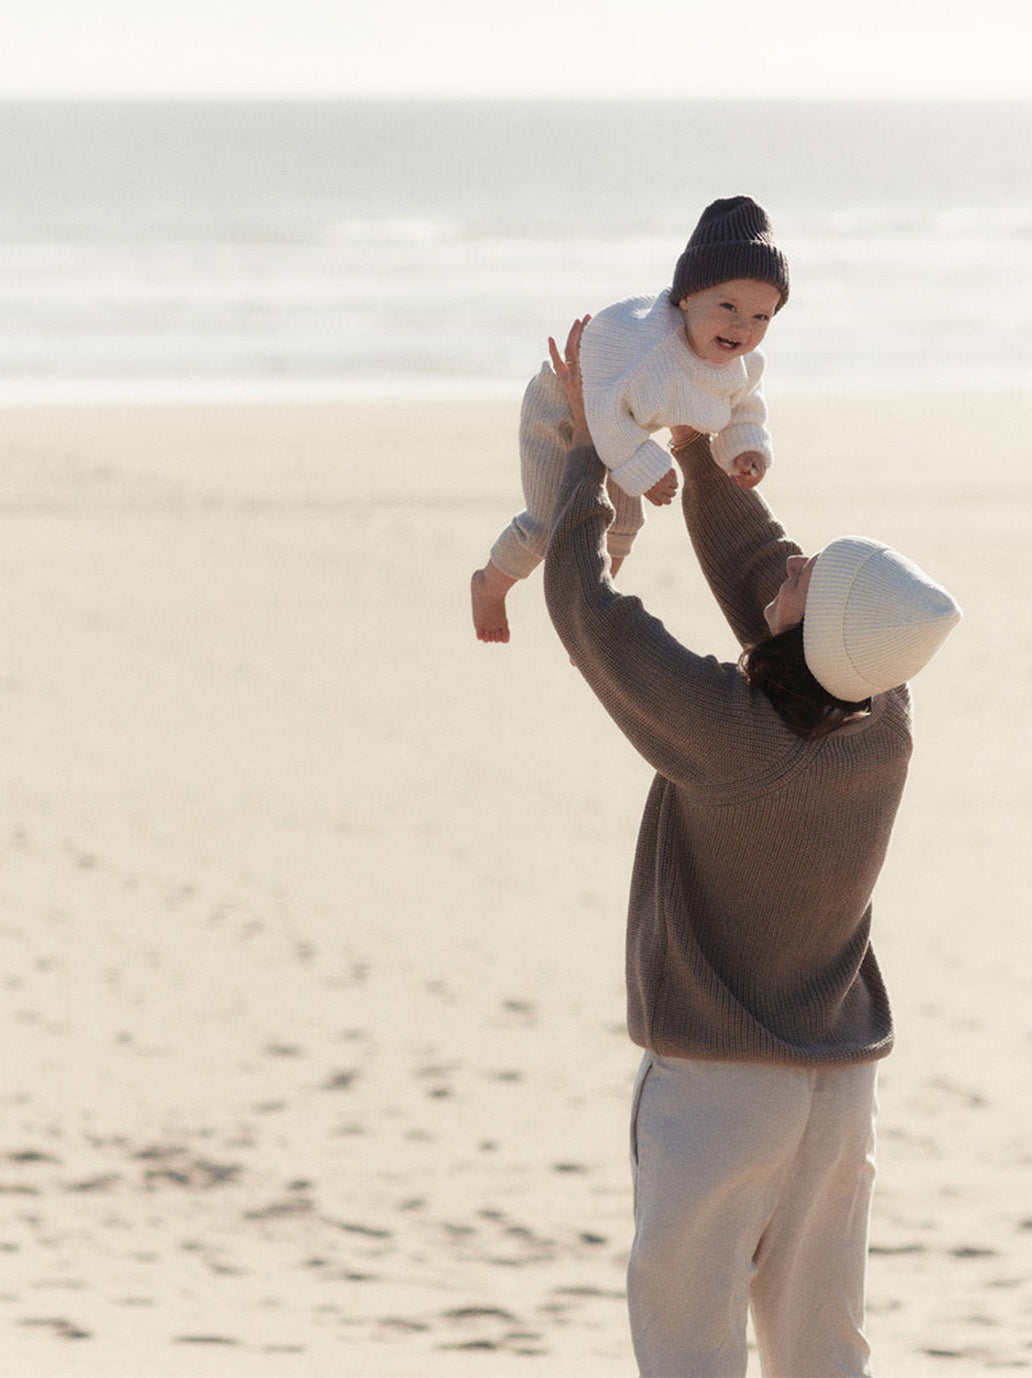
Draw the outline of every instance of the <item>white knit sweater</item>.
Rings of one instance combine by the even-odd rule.
[[[621,489],[630,496],[640,496],[661,479],[672,466],[668,452],[649,437],[654,431],[674,425],[686,425],[712,436],[713,458],[728,473],[736,456],[753,449],[772,459],[771,441],[765,426],[766,409],[760,386],[765,362],[759,350],[719,366],[699,359],[685,341],[682,313],[662,295],[638,296],[615,303],[594,316],[584,332],[580,355],[588,426],[598,454]]]

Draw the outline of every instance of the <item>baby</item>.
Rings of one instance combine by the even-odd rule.
[[[604,309],[589,322],[582,339],[580,357],[587,421],[596,450],[609,471],[607,486],[617,514],[606,535],[613,574],[617,572],[644,520],[641,497],[659,506],[672,502],[678,481],[666,451],[650,435],[661,428],[677,428],[681,440],[693,431],[711,434],[714,458],[742,487],[759,483],[773,459],[761,387],[763,357],[756,351],[774,314],[784,305],[789,293],[788,264],[775,242],[766,212],[749,197],[716,200],[705,210],[677,264],[671,289],[657,297],[632,297]],[[519,441],[526,508],[494,542],[488,563],[472,577],[473,620],[478,639],[491,643],[510,640],[505,598],[516,581],[529,575],[544,556],[570,432],[569,410],[555,374],[547,361],[526,390],[521,413]]]

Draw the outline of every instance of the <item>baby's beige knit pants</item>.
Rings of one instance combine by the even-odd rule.
[[[569,446],[570,414],[562,388],[549,363],[544,363],[525,391],[521,412],[519,435],[521,473],[526,509],[515,517],[494,543],[489,556],[496,567],[511,578],[526,578],[544,557],[552,525],[554,508]],[[644,520],[642,498],[630,498],[610,478],[606,485],[617,514],[607,533],[608,550],[612,558],[626,557]]]

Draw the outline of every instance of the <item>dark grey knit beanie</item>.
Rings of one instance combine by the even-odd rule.
[[[781,297],[776,310],[785,304],[789,294],[789,272],[787,260],[775,244],[771,224],[764,210],[748,196],[715,200],[703,213],[677,264],[669,299],[675,305],[688,296],[724,282],[739,279],[751,279],[771,284],[780,291]]]

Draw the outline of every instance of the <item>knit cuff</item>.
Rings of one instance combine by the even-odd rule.
[[[748,451],[757,451],[765,455],[770,463],[774,460],[769,433],[763,426],[749,423],[730,424],[712,439],[712,456],[720,468],[731,474],[734,460],[740,455]]]
[[[625,494],[631,497],[638,497],[644,494],[664,477],[672,466],[670,457],[666,450],[650,439],[646,441],[626,460],[611,470],[613,480]]]

